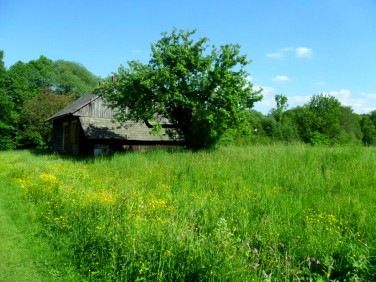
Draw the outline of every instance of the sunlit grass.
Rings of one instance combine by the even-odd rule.
[[[262,279],[283,280],[328,278],[341,280],[363,278],[367,280],[375,278],[376,192],[376,149],[357,147],[322,148],[305,146],[258,146],[254,147],[229,147],[210,152],[171,152],[159,151],[115,155],[111,157],[85,160],[66,159],[55,156],[34,156],[26,152],[2,152],[1,176],[15,181],[27,200],[36,204],[45,233],[57,250],[61,250],[83,276],[100,280],[243,280]]]

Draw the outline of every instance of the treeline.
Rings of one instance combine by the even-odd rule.
[[[83,66],[77,63],[68,61],[60,60],[53,61],[43,56],[36,60],[32,60],[27,63],[19,61],[6,70],[3,59],[4,52],[0,50],[0,150],[18,149],[27,148],[46,148],[50,142],[51,136],[51,128],[44,123],[45,119],[52,115],[80,96],[93,91],[98,84],[99,78],[94,75]]]
[[[240,129],[232,130],[224,141],[227,142],[250,143],[267,143],[280,142],[291,143],[302,142],[314,145],[359,145],[363,144],[369,146],[376,146],[376,110],[369,113],[360,115],[353,112],[352,108],[348,106],[343,106],[334,96],[323,94],[319,94],[313,95],[308,103],[288,110],[288,100],[286,96],[280,94],[275,96],[276,107],[270,110],[266,116],[261,113],[251,109],[248,113],[247,127]]]
[[[49,146],[51,139],[51,128],[44,123],[46,119],[67,105],[75,99],[94,90],[98,85],[100,79],[78,63],[61,60],[53,61],[43,56],[38,59],[24,63],[19,61],[6,70],[3,60],[4,52],[0,50],[0,150],[31,148],[45,149]],[[286,96],[280,94],[275,96],[276,106],[266,115],[254,110],[248,110],[247,118],[237,129],[229,129],[223,138],[221,143],[253,144],[253,143],[264,144],[276,142],[294,143],[301,142],[317,145],[353,144],[376,145],[376,110],[369,113],[361,115],[354,113],[351,107],[344,106],[333,96],[321,94],[313,95],[307,104],[288,110],[288,100]]]

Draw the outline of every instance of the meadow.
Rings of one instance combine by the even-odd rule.
[[[47,261],[58,261],[55,271],[74,271],[83,281],[330,281],[376,281],[376,149],[368,147],[315,147],[303,145],[285,146],[270,146],[224,147],[210,152],[158,151],[118,154],[108,157],[81,159],[68,158],[55,155],[37,156],[27,151],[13,152],[0,152],[0,178],[12,185],[0,188],[12,195],[12,206],[26,215],[28,224],[39,226],[35,236],[46,241],[53,255]]]

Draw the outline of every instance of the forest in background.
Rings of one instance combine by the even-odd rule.
[[[51,125],[44,122],[47,118],[66,106],[75,99],[85,94],[93,92],[101,79],[93,74],[79,63],[61,60],[52,61],[44,56],[26,63],[20,61],[6,69],[3,60],[4,52],[0,50],[0,150],[34,148],[46,150],[50,149],[51,135]],[[335,97],[324,94],[314,94],[308,103],[288,110],[288,98],[283,93],[275,96],[276,105],[267,115],[251,109],[247,111],[247,118],[237,128],[229,128],[219,144],[268,144],[277,142],[290,143],[298,143],[302,142],[317,145],[376,145],[376,110],[366,114],[361,114],[354,113],[351,107],[342,105]]]

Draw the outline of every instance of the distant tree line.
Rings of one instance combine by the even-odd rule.
[[[262,98],[246,80],[247,74],[241,69],[236,72],[230,71],[233,66],[246,64],[245,57],[239,55],[239,45],[227,45],[213,51],[210,56],[202,57],[200,52],[205,50],[204,44],[207,39],[194,43],[188,39],[192,33],[179,33],[175,30],[170,36],[166,34],[153,48],[153,56],[148,66],[137,62],[130,62],[130,69],[120,68],[116,83],[107,83],[98,91],[116,106],[139,105],[132,111],[127,111],[128,115],[121,118],[145,119],[152,118],[155,113],[168,117],[180,126],[181,135],[186,136],[192,148],[197,149],[199,138],[203,138],[203,144],[208,147],[214,144],[265,144],[277,142],[292,143],[306,143],[314,145],[376,145],[376,110],[366,114],[355,114],[351,107],[343,106],[335,97],[324,94],[313,95],[308,103],[288,110],[288,98],[282,94],[275,95],[276,107],[264,114],[252,109],[253,104]],[[20,61],[6,69],[3,60],[4,52],[0,50],[0,150],[31,148],[47,148],[51,141],[51,128],[44,123],[47,118],[63,108],[77,98],[83,95],[94,91],[100,79],[78,63],[61,60],[53,61],[43,56],[38,59],[25,63]],[[169,89],[175,90],[170,94]]]
[[[77,63],[68,61],[61,60],[53,61],[43,56],[36,60],[32,60],[27,63],[19,61],[6,70],[3,59],[4,52],[0,50],[0,150],[4,150],[26,148],[42,148],[48,146],[51,138],[51,129],[44,123],[45,119],[52,115],[67,105],[76,98],[93,91],[98,84],[99,78],[94,75],[83,66]]]
[[[275,95],[276,106],[266,115],[254,110],[249,110],[247,122],[242,131],[235,129],[229,132],[223,140],[226,143],[255,143],[264,144],[277,142],[292,143],[306,143],[314,145],[359,145],[376,146],[376,110],[366,114],[357,114],[353,112],[352,108],[348,106],[344,106],[333,96],[321,93],[312,96],[309,102],[303,105],[291,109],[287,109],[288,98],[281,94]]]

